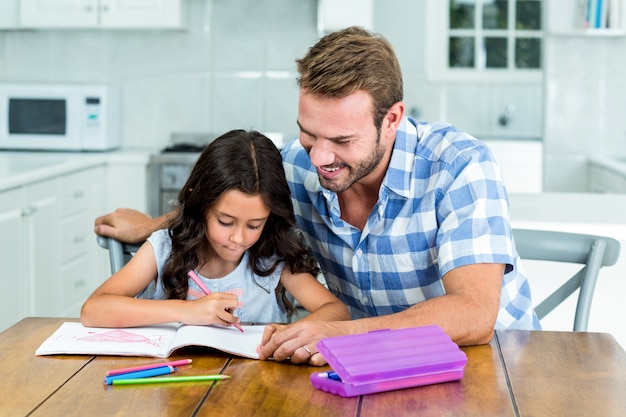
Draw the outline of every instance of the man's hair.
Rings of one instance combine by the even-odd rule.
[[[390,107],[403,99],[403,85],[401,69],[391,44],[383,37],[369,32],[362,28],[353,26],[342,30],[328,34],[311,47],[303,58],[296,60],[299,75],[298,84],[304,93],[329,98],[342,99],[360,90],[368,92],[373,100],[373,124],[378,128]]]

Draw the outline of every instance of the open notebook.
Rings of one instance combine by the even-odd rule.
[[[234,327],[202,326],[183,325],[178,323],[151,326],[113,329],[109,328],[98,328],[86,327],[76,322],[66,322],[36,349],[35,355],[74,354],[159,357],[164,358],[170,356],[174,350],[187,346],[204,346],[240,356],[249,358],[258,359],[256,348],[261,342],[264,326],[242,326],[243,334]]]

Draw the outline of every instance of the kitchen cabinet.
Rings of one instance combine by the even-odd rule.
[[[590,187],[592,192],[597,193],[615,193],[626,194],[626,171],[620,171],[609,166],[605,166],[600,163],[591,162],[589,167]]]
[[[104,167],[95,167],[61,177],[62,185],[60,192],[60,212],[57,222],[60,226],[59,234],[55,240],[60,247],[57,261],[54,265],[59,274],[57,283],[51,285],[49,281],[43,282],[37,279],[35,287],[35,304],[34,315],[46,315],[78,317],[80,308],[86,297],[109,275],[102,273],[101,249],[95,244],[95,236],[93,232],[93,223],[95,218],[102,213],[104,198]],[[53,297],[45,296],[54,293]]]
[[[183,0],[87,0],[72,2],[65,0],[48,0],[44,2],[37,0],[21,0],[20,5],[20,25],[25,28],[59,28],[63,29],[76,28],[109,28],[113,29],[168,28],[182,28],[182,14]]]
[[[0,253],[0,278],[3,288],[0,307],[0,331],[25,316],[78,316],[83,301],[107,275],[103,275],[103,254],[96,244],[93,232],[93,219],[103,211],[104,166],[97,166],[43,180],[0,192],[0,231],[2,238],[2,249]]]
[[[28,311],[29,299],[28,295],[30,282],[22,273],[24,257],[22,251],[25,246],[25,235],[22,231],[23,218],[22,209],[22,199],[23,191],[20,187],[0,193],[0,287],[0,331],[27,315]]]
[[[503,178],[507,188],[508,192],[529,193],[538,193],[542,191],[543,173],[543,145],[541,141],[537,140],[521,140],[503,139],[501,140],[484,140],[494,155],[501,167]]]
[[[59,228],[58,219],[59,205],[58,180],[47,180],[39,183],[4,192],[0,196],[0,230],[2,234],[2,263],[0,267],[1,273],[3,300],[0,317],[0,330],[4,328],[27,315],[32,315],[34,311],[36,281],[44,282],[48,280],[54,282],[59,246],[54,244],[54,237],[58,235]],[[45,293],[42,298],[50,295]]]

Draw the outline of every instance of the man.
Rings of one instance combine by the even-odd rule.
[[[340,322],[310,322],[267,326],[259,352],[260,357],[321,365],[326,362],[316,351],[315,344],[320,338],[382,329],[437,324],[459,345],[488,344],[495,328],[540,328],[533,309],[527,280],[518,267],[519,259],[514,247],[508,215],[508,201],[499,168],[483,143],[447,124],[425,124],[404,117],[401,69],[391,45],[383,38],[354,27],[326,35],[298,62],[299,106],[298,111],[299,141],[294,141],[283,150],[283,164],[292,194],[297,224],[308,239],[331,290],[349,307],[353,320]],[[96,233],[128,240],[143,238],[153,229],[163,224],[163,219],[153,219],[132,211],[122,210],[96,220]],[[126,229],[141,216],[134,235]]]

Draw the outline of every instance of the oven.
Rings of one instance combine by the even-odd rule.
[[[173,134],[171,140],[171,145],[163,149],[160,153],[151,155],[148,166],[148,212],[153,217],[162,215],[172,210],[175,206],[179,192],[186,182],[193,167],[204,147],[214,139],[216,135],[200,134]]]

